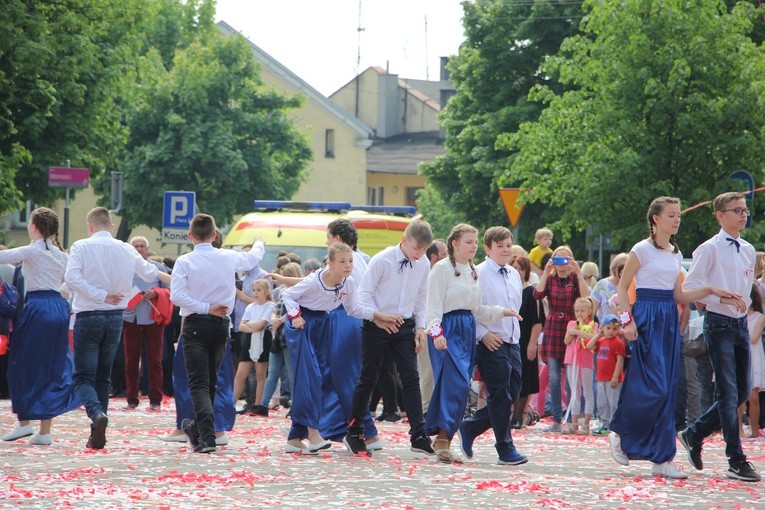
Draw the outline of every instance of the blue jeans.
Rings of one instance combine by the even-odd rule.
[[[738,319],[707,311],[703,331],[715,377],[716,401],[696,422],[689,430],[694,438],[700,440],[710,435],[721,428],[726,445],[726,454],[730,464],[746,460],[740,442],[737,408],[748,399],[750,392],[749,367],[750,359],[750,345],[746,316]]]
[[[551,398],[551,413],[553,418],[553,422],[560,424],[562,420],[561,381],[562,365],[560,359],[556,358],[548,357],[546,361],[548,366],[549,385],[548,385]]]
[[[488,393],[486,401],[487,405],[481,408],[470,418],[463,421],[461,429],[471,436],[477,437],[492,427],[496,441],[495,447],[500,457],[515,450],[510,431],[510,413],[512,405],[517,399],[520,393],[521,385],[521,364],[520,345],[503,343],[497,351],[489,351],[481,341],[476,346],[476,361]]]
[[[91,420],[95,420],[99,413],[107,414],[109,399],[112,367],[122,333],[123,310],[110,310],[108,311],[89,311],[77,313],[73,329],[74,363],[73,383],[75,391],[84,404],[87,414]]]
[[[284,384],[286,379],[283,377],[283,372],[287,372],[288,376],[291,376],[290,371],[290,365],[287,359],[289,355],[288,349],[284,348],[278,353],[271,352],[269,356],[268,375],[264,387],[261,405],[268,408],[270,401],[276,389],[277,383],[281,376],[282,384],[282,395],[286,394],[285,390],[289,390],[292,387]],[[288,377],[290,384],[291,382],[291,377]],[[274,341],[279,341],[275,339]]]

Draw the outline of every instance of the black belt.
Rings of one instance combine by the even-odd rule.
[[[77,312],[75,316],[83,317],[99,315],[124,315],[124,309],[112,309],[110,310],[99,310],[85,311]]]
[[[228,316],[222,317],[210,314],[198,314],[194,313],[196,314],[191,314],[186,317],[189,320],[201,320],[215,322],[224,322],[229,320]]]

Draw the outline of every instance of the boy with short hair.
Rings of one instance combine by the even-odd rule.
[[[249,270],[259,264],[265,252],[263,240],[259,237],[255,238],[251,250],[239,252],[217,249],[211,244],[216,236],[215,218],[206,214],[196,214],[190,224],[189,237],[194,246],[193,252],[178,257],[171,278],[171,299],[179,307],[183,323],[181,334],[183,341],[183,349],[195,420],[184,420],[181,425],[196,453],[209,453],[216,450],[213,409],[218,370],[222,361],[230,326],[229,314],[233,310],[236,292],[235,279],[237,272]]]
[[[425,345],[425,316],[427,283],[430,265],[425,253],[432,241],[432,233],[429,223],[420,220],[411,222],[407,227],[398,245],[389,247],[372,257],[359,286],[358,299],[360,307],[396,315],[396,324],[364,320],[362,328],[362,365],[360,377],[355,387],[351,414],[344,444],[354,454],[368,454],[365,443],[363,424],[372,391],[377,381],[384,357],[388,351],[392,354],[402,381],[404,402],[410,426],[411,446],[412,451],[430,454],[434,453],[428,438],[424,433],[424,422],[416,355]]]
[[[617,405],[623,377],[623,370],[626,351],[624,343],[620,335],[621,326],[618,317],[613,314],[608,314],[602,319],[600,332],[590,339],[586,347],[590,350],[595,350],[597,354],[596,392],[597,396],[597,407],[600,417],[601,425],[592,432],[597,435],[607,435],[610,431],[610,422]]]
[[[475,439],[489,429],[493,429],[496,441],[495,446],[499,457],[498,465],[519,465],[527,462],[527,458],[518,452],[513,443],[510,431],[511,406],[519,397],[521,386],[520,326],[517,317],[506,317],[488,326],[478,323],[476,330],[476,362],[488,392],[487,405],[481,408],[470,418],[463,421],[459,428],[461,449],[466,458],[473,459],[473,443]],[[519,272],[509,264],[513,257],[512,244],[512,233],[505,227],[496,226],[488,229],[484,235],[484,248],[488,258],[476,267],[480,284],[483,305],[499,305],[506,309],[518,310],[521,306],[523,284]]]
[[[547,228],[539,228],[535,234],[535,243],[537,244],[529,253],[529,258],[532,263],[532,270],[537,274],[541,273],[543,267],[542,258],[547,254],[552,255],[551,245],[553,240],[553,234],[551,230]]]
[[[740,237],[740,232],[745,227],[750,213],[743,195],[735,191],[717,195],[713,202],[715,218],[722,228],[716,235],[699,246],[693,253],[693,261],[682,287],[686,291],[708,286],[730,289],[736,295],[726,298],[710,295],[700,300],[707,308],[703,331],[715,377],[716,401],[694,424],[676,435],[686,449],[691,463],[697,471],[703,468],[701,456],[703,439],[721,429],[726,446],[729,468],[726,474],[728,478],[753,482],[760,481],[761,477],[743,452],[739,432],[737,408],[748,400],[750,392],[750,342],[747,323],[747,310],[751,302],[750,294],[753,283],[756,253],[752,245]]]

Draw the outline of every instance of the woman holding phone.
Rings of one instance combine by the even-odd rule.
[[[550,393],[551,397],[553,422],[545,431],[551,432],[562,432],[562,407],[561,388],[562,362],[565,352],[564,339],[568,322],[574,319],[574,303],[578,297],[589,297],[589,288],[581,272],[580,266],[573,257],[571,249],[567,246],[560,246],[554,250],[552,256],[546,265],[534,292],[534,298],[539,299],[548,298],[549,312],[544,325],[544,339],[541,350],[541,355],[548,367]]]

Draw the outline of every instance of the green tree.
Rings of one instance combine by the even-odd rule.
[[[152,19],[145,43],[146,51],[138,61],[137,80],[140,91],[128,116],[129,138],[119,166],[124,173],[123,223],[121,236],[127,236],[129,227],[141,224],[161,228],[163,193],[167,190],[195,191],[200,210],[214,215],[221,224],[230,221],[234,215],[250,209],[254,198],[288,199],[296,192],[303,178],[303,169],[312,154],[304,136],[298,133],[287,117],[287,111],[300,105],[299,97],[287,98],[263,85],[250,47],[242,37],[225,37],[212,23],[214,2],[190,2],[184,5],[172,0],[165,0],[159,7],[158,17]]]
[[[39,203],[49,203],[62,192],[47,186],[47,167],[63,166],[69,158],[74,166],[88,166],[95,177],[108,164],[124,142],[126,131],[120,123],[119,113],[113,106],[114,98],[121,96],[123,54],[121,45],[132,28],[138,12],[136,0],[105,0],[98,2],[83,0],[34,1],[28,0],[6,0],[0,10],[0,26],[3,36],[0,40],[0,190],[0,212],[17,209],[21,199],[31,199]]]
[[[503,183],[520,181],[532,191],[528,200],[562,208],[557,228],[575,230],[597,223],[603,232],[612,232],[617,245],[624,249],[645,235],[645,212],[650,201],[660,195],[679,196],[687,206],[712,198],[719,192],[742,188],[727,179],[733,170],[750,169],[759,183],[763,176],[761,149],[765,140],[765,109],[761,103],[765,93],[763,48],[750,39],[755,11],[750,3],[739,3],[729,11],[724,2],[713,0],[611,0],[585,3],[586,16],[581,35],[567,39],[559,55],[544,65],[543,72],[575,88],[561,94],[546,86],[537,86],[530,98],[547,106],[537,122],[524,123],[518,133],[504,135],[501,147],[520,151],[503,177]],[[709,207],[686,213],[679,237],[687,252],[715,231]]]
[[[445,141],[446,153],[434,162],[422,166],[422,173],[428,177],[427,192],[420,195],[418,205],[428,219],[440,220],[444,209],[450,210],[453,215],[480,228],[495,224],[506,224],[507,219],[498,196],[498,180],[510,163],[514,150],[497,146],[498,135],[515,132],[522,122],[536,119],[543,108],[542,104],[528,101],[528,92],[534,86],[544,84],[557,91],[559,87],[538,70],[545,59],[555,54],[564,38],[575,33],[582,14],[579,2],[561,1],[477,0],[463,3],[466,41],[462,45],[458,55],[449,61],[449,71],[457,92],[448,102],[440,118],[446,137]],[[555,212],[539,206],[533,206],[526,209],[521,220],[522,239],[530,241],[536,228],[553,217]],[[442,236],[449,226],[439,227],[436,231]],[[506,188],[518,184],[505,182]]]

